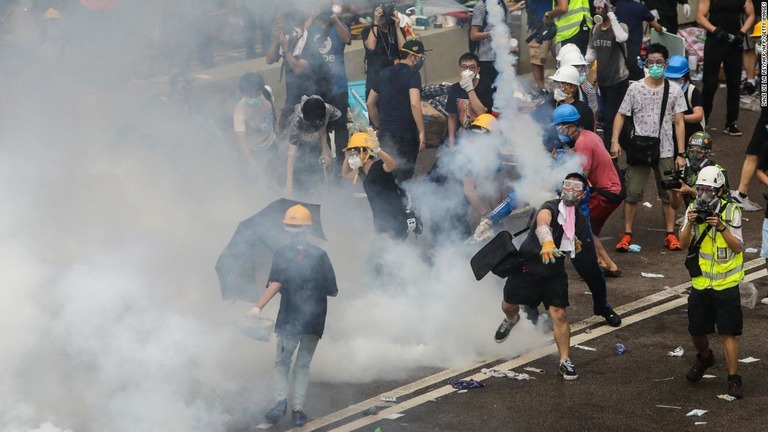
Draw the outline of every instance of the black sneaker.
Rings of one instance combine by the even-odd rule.
[[[711,367],[715,364],[715,358],[713,352],[709,349],[709,355],[704,359],[702,359],[700,354],[696,354],[696,361],[691,367],[686,375],[686,379],[690,382],[698,382],[703,376],[706,370]]]
[[[271,424],[275,424],[286,414],[287,408],[287,399],[283,399],[278,401],[276,405],[265,415],[266,420]]]
[[[601,314],[604,318],[607,324],[613,327],[619,327],[622,322],[620,316],[611,308],[606,308]]]
[[[497,330],[494,338],[497,343],[501,343],[505,341],[508,337],[510,333],[512,328],[519,322],[520,318],[519,312],[512,321],[506,318],[505,318],[500,325]]]
[[[728,395],[737,398],[735,399],[740,399],[743,397],[742,386],[742,379],[740,375],[737,374],[733,375],[728,375]]]
[[[559,370],[564,379],[570,381],[578,379],[578,374],[576,373],[575,368],[569,358],[565,360],[561,360]]]
[[[740,131],[735,123],[728,123],[723,130],[724,133],[733,136],[742,136],[742,132]]]
[[[306,424],[307,420],[307,418],[303,411],[299,410],[296,410],[292,411],[292,420],[294,427],[302,427]]]
[[[755,93],[756,90],[755,85],[748,81],[744,81],[742,85],[740,92],[741,95],[745,95],[750,96]]]

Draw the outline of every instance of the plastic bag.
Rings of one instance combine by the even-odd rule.
[[[751,282],[742,282],[739,286],[740,295],[741,299],[741,305],[746,308],[753,309],[757,302],[758,297],[758,293],[755,285]]]

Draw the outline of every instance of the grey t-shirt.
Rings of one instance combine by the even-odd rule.
[[[595,25],[593,29],[593,34],[588,46],[594,50],[597,62],[597,81],[602,86],[611,86],[619,83],[628,78],[629,74],[626,64],[624,52],[626,52],[626,46],[622,43],[617,42],[613,28],[609,27],[605,31],[599,25]],[[628,30],[626,25],[622,23],[620,25],[626,33]]]
[[[485,1],[478,1],[473,10],[471,25],[480,27],[481,32],[491,31],[494,26],[490,24],[490,20],[486,18],[487,11]],[[476,53],[480,61],[495,61],[496,55],[491,44],[491,38],[487,38],[479,42],[479,44]],[[507,13],[505,15],[507,25],[511,25],[512,21],[511,14]],[[483,28],[483,22],[486,21],[486,26]],[[489,1],[497,1],[495,0],[486,0]]]
[[[668,100],[662,124],[661,134],[659,134],[659,117],[663,96],[663,85],[655,89],[648,86],[643,79],[630,85],[619,109],[619,113],[633,117],[635,134],[645,136],[660,136],[660,158],[668,158],[674,156],[675,152],[673,142],[673,137],[674,114],[686,112],[687,107],[685,99],[679,86],[670,83]]]

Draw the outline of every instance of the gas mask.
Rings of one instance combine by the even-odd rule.
[[[582,182],[578,180],[567,179],[563,182],[562,189],[560,198],[565,205],[571,207],[577,205],[582,198],[582,194],[584,190],[584,186]]]
[[[714,210],[718,201],[717,191],[710,188],[696,187],[696,201],[697,207],[705,207]]]
[[[413,68],[414,70],[419,71],[423,66],[427,57],[423,56],[424,55],[420,56],[418,60],[414,63]]]
[[[362,161],[359,155],[357,154],[352,154],[347,160],[347,162],[350,168],[354,171],[360,169],[362,165]]]
[[[694,155],[688,154],[687,159],[688,165],[695,171],[699,171],[705,164],[708,159],[706,155]]]

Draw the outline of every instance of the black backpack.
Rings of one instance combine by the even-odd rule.
[[[472,27],[471,20],[469,24],[468,35],[468,44],[469,52],[474,53],[478,50],[481,41],[473,41],[470,36]],[[486,9],[481,28],[482,31],[487,27],[488,21],[487,0],[481,0],[482,4],[486,4]],[[509,12],[507,6],[503,0],[498,0],[499,4],[502,8],[505,14],[505,20]]]

